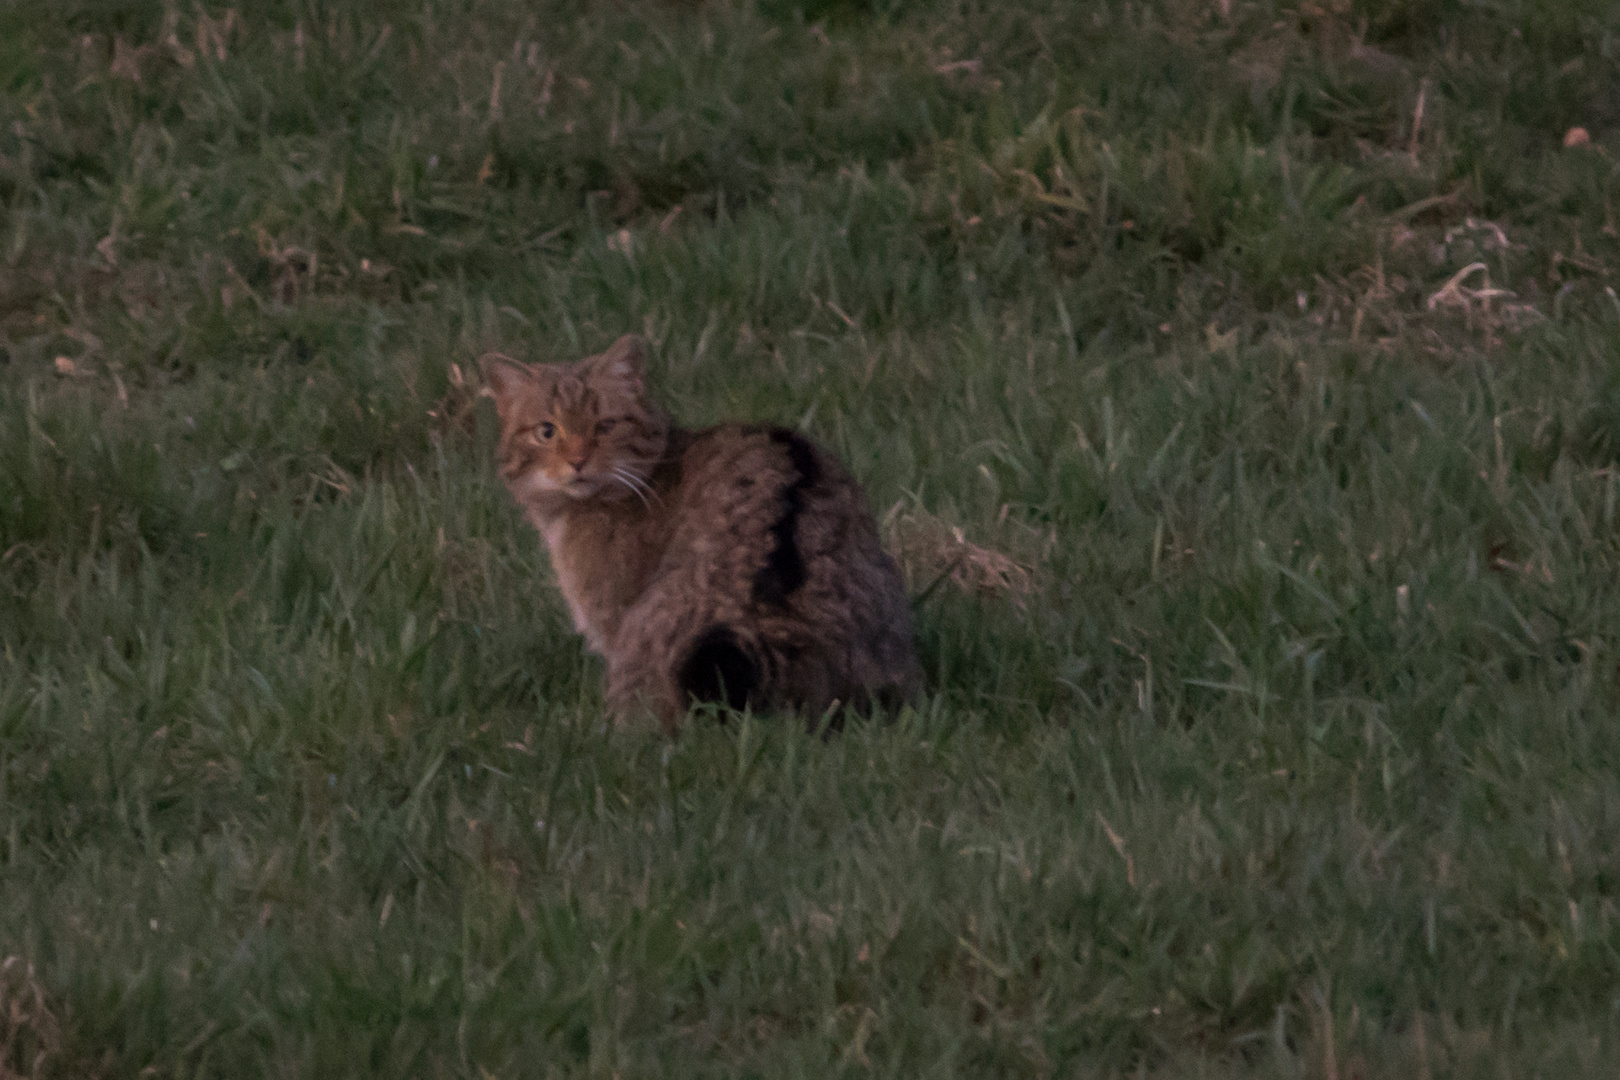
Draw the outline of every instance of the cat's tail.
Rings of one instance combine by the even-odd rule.
[[[785,708],[804,710],[814,717],[841,704],[864,714],[875,707],[892,714],[914,699],[921,685],[921,673],[912,654],[908,634],[835,653],[798,631],[757,628],[750,632],[725,623],[713,623],[693,638],[675,672],[675,691],[680,709],[693,703],[719,703],[735,710]]]
[[[729,625],[717,623],[704,630],[694,639],[676,673],[677,690],[683,700],[720,703],[736,710],[761,705],[765,688],[765,672],[755,649],[750,647]]]

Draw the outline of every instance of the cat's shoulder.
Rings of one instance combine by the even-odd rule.
[[[688,461],[712,461],[738,467],[755,466],[813,472],[829,465],[836,465],[836,460],[810,437],[789,427],[733,421],[693,432],[684,454]]]
[[[681,456],[685,473],[693,478],[731,474],[739,479],[752,477],[755,481],[782,478],[804,487],[814,487],[829,482],[841,485],[848,477],[841,463],[807,435],[790,428],[757,423],[730,422],[693,432]]]

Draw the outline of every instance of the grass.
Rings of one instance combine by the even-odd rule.
[[[241,9],[142,1],[0,2],[0,1076],[1273,1076],[1282,1077],[1613,1076],[1620,1056],[1620,541],[1619,167],[1620,10],[1601,0],[1163,0],[568,4],[272,2]],[[600,666],[570,633],[539,544],[492,474],[493,419],[469,383],[480,351],[573,358],[631,329],[653,340],[658,386],[687,423],[743,416],[801,425],[846,456],[897,536],[961,534],[1021,562],[1027,593],[940,587],[917,610],[930,694],[918,708],[823,740],[777,718],[695,716],[679,739],[601,728]],[[902,549],[918,593],[933,576],[922,555]]]

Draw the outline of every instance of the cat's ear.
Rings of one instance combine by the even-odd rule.
[[[489,353],[481,357],[479,362],[488,394],[495,400],[498,413],[504,417],[517,397],[532,384],[533,376],[528,367],[500,353]]]
[[[596,378],[610,380],[632,388],[633,392],[640,394],[643,387],[646,343],[639,335],[628,334],[621,337],[602,353],[585,361],[582,367],[582,373]]]

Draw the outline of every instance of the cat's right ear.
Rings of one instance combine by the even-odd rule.
[[[499,414],[504,417],[515,400],[532,381],[532,374],[526,366],[501,353],[489,353],[481,357],[479,361],[487,393],[494,399]]]

